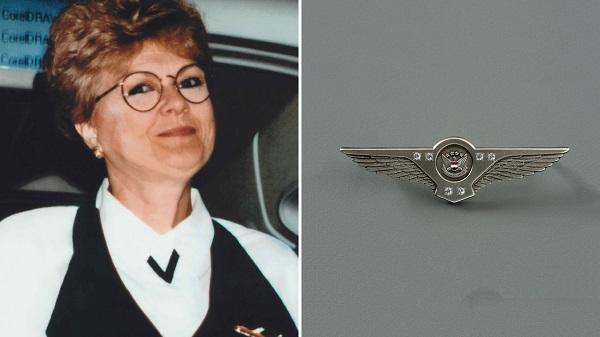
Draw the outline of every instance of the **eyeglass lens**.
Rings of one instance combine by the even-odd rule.
[[[134,109],[141,111],[149,111],[157,105],[160,99],[162,91],[162,84],[160,79],[155,74],[148,72],[138,72],[131,74],[124,79],[122,87],[122,94],[128,104]],[[202,69],[197,65],[190,65],[183,68],[179,71],[175,80],[178,91],[186,100],[192,103],[200,103],[207,99],[209,94],[204,73]]]

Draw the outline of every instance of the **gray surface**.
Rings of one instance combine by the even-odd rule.
[[[543,336],[597,336],[600,332],[600,24],[600,1],[464,1],[328,1],[304,0],[303,5],[303,337],[366,336],[442,336],[446,337]],[[569,146],[572,150],[551,169],[519,181],[493,184],[481,190],[476,197],[454,206],[434,197],[424,185],[407,183],[365,172],[338,151],[339,146],[430,146],[446,136],[464,136],[477,146]]]

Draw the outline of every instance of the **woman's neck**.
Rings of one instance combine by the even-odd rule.
[[[191,185],[190,181],[177,183],[172,181],[152,182],[141,179],[121,179],[116,175],[109,175],[109,190],[114,197],[118,199],[121,203],[155,231],[160,234],[164,234],[173,228],[191,214],[191,195],[190,191]]]

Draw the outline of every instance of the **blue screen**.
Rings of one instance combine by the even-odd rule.
[[[34,72],[39,71],[41,64],[41,60],[47,44],[49,27],[53,20],[64,5],[64,1],[60,0],[4,0],[0,2],[0,69],[28,70]]]

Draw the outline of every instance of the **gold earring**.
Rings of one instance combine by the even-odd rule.
[[[96,147],[93,151],[94,155],[97,159],[102,159],[104,157],[104,153],[102,149],[100,147]]]

